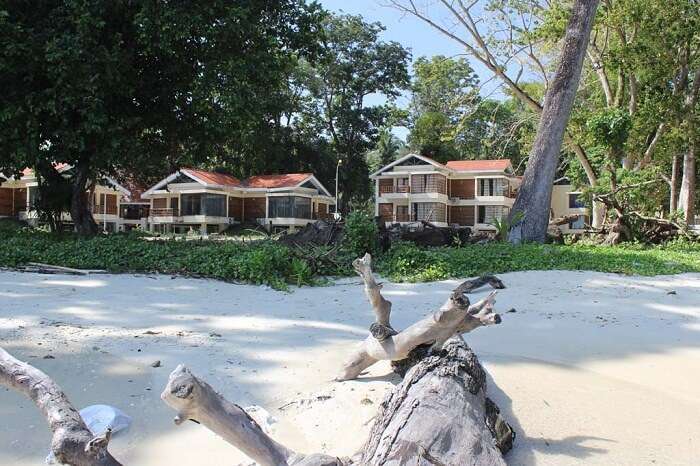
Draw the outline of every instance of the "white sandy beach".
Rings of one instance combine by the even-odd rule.
[[[361,447],[382,396],[397,380],[386,364],[379,364],[360,380],[341,383],[331,382],[350,347],[363,338],[373,316],[357,280],[345,280],[328,287],[296,289],[289,294],[267,288],[164,276],[94,275],[83,277],[0,272],[0,342],[5,349],[45,371],[63,387],[76,408],[100,402],[118,407],[135,419],[129,430],[113,439],[109,449],[125,464],[146,466],[250,464],[237,450],[194,422],[178,427],[171,422],[175,413],[158,398],[169,372],[182,362],[231,400],[243,406],[262,405],[277,421],[271,424],[272,436],[295,450],[349,455]],[[496,305],[504,323],[465,335],[492,376],[489,392],[518,433],[514,450],[507,457],[509,465],[698,465],[700,454],[700,274],[646,278],[597,273],[552,271],[511,273],[500,276],[509,288],[500,292]],[[0,389],[0,465],[41,465],[47,453],[50,435],[45,422],[31,402],[13,392]],[[446,281],[427,284],[385,284],[384,293],[394,303],[393,326],[402,328],[439,306],[458,282]],[[158,359],[163,367],[150,367]]]

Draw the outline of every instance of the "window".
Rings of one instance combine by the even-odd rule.
[[[413,203],[413,219],[416,221],[441,222],[446,222],[446,205],[441,203]]]
[[[292,196],[274,196],[269,198],[269,218],[302,218],[307,219],[311,218],[311,199],[309,198]]]
[[[576,220],[569,222],[569,229],[575,230],[584,229],[586,224],[588,223],[588,218],[584,215],[580,215]]]
[[[486,224],[493,224],[495,220],[501,220],[506,217],[509,213],[509,208],[501,206],[478,206],[478,212],[477,223]]]
[[[503,196],[506,189],[506,181],[500,178],[483,178],[478,180],[478,196]]]
[[[214,194],[183,194],[181,197],[181,203],[182,215],[186,216],[193,215],[222,216],[226,216],[226,196]]]
[[[581,193],[570,193],[568,194],[569,200],[569,208],[581,208],[585,207],[585,205],[581,195]]]

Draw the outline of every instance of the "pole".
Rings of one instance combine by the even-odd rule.
[[[336,215],[338,212],[338,206],[339,208],[338,201],[338,184],[339,172],[339,168],[341,164],[341,159],[339,159],[337,163],[336,169],[335,190],[335,209]]]

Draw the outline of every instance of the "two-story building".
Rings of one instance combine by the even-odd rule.
[[[152,231],[164,233],[186,233],[192,231],[202,234],[217,233],[236,223],[254,223],[264,226],[270,231],[293,230],[315,220],[330,218],[330,206],[335,205],[334,198],[312,173],[304,173],[254,176],[244,180],[240,180],[230,175],[188,168],[183,168],[165,178],[142,194],[142,198],[150,200],[150,212],[148,222]]]
[[[147,213],[142,210],[148,207],[148,203],[138,198],[132,190],[126,188],[110,177],[104,177],[93,185],[86,193],[89,207],[99,228],[106,232],[125,231],[138,226],[145,229]],[[35,226],[40,225],[40,218],[34,207],[38,190],[39,183],[34,170],[26,168],[19,177],[10,177],[0,184],[0,217],[13,217]],[[69,176],[72,168],[69,164],[56,164],[55,169],[65,176]],[[70,224],[71,218],[67,211],[62,217],[66,224]],[[136,214],[132,211],[137,205],[140,210]]]
[[[485,160],[466,160],[452,161],[442,164],[420,154],[408,154],[370,175],[375,184],[375,214],[380,217],[388,224],[427,221],[439,226],[457,225],[470,227],[475,231],[495,231],[494,222],[508,217],[521,179],[515,175],[510,159]],[[570,232],[580,231],[584,228],[586,209],[580,206],[577,197],[575,209],[562,209],[560,205],[569,201],[568,193],[579,195],[571,190],[571,185],[557,185],[554,190],[552,204],[565,213],[581,213],[581,221],[573,222],[565,231]]]

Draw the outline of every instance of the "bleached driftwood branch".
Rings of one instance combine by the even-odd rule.
[[[353,265],[364,282],[366,293],[375,312],[377,319],[370,328],[371,334],[356,349],[345,364],[336,380],[340,381],[354,379],[363,371],[380,360],[396,361],[406,358],[414,348],[429,343],[437,350],[452,336],[470,331],[481,326],[501,323],[500,315],[493,313],[496,291],[472,306],[465,294],[481,286],[488,284],[495,288],[504,288],[503,284],[497,277],[487,276],[467,281],[458,286],[439,310],[412,325],[400,332],[396,332],[390,324],[391,303],[381,295],[381,287],[374,278],[371,268],[371,256],[366,253],[363,258],[354,260]],[[390,331],[379,332],[378,327]]]
[[[340,459],[322,455],[303,455],[295,452],[278,443],[266,434],[252,417],[237,405],[228,401],[208,384],[194,375],[184,365],[179,365],[170,375],[168,382],[161,395],[162,400],[177,412],[174,421],[178,425],[187,420],[192,420],[205,426],[239,449],[261,466],[343,466]]]
[[[121,464],[106,450],[110,435],[94,437],[85,424],[77,410],[73,407],[65,394],[57,384],[46,374],[30,365],[18,360],[0,347],[0,384],[21,393],[34,402],[46,419],[53,434],[51,445],[51,450],[59,463],[75,466],[118,466]]]

